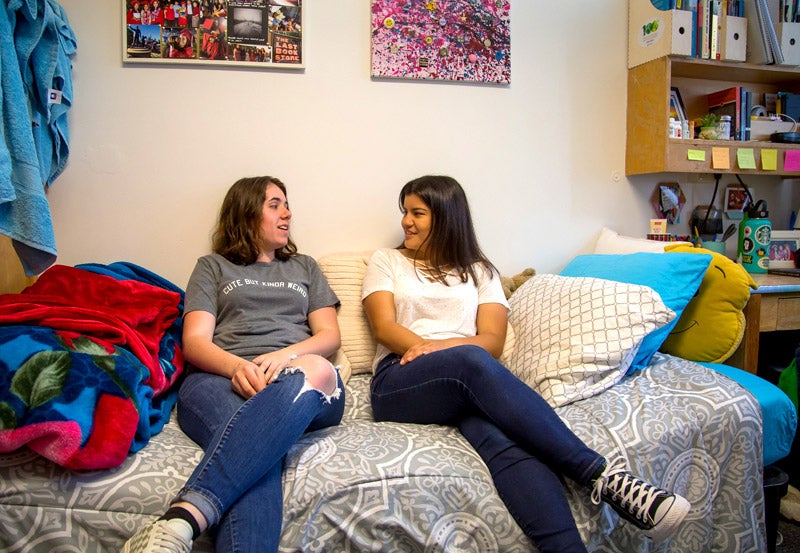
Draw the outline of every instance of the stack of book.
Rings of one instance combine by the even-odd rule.
[[[662,10],[676,9],[693,12],[692,45],[691,56],[695,58],[724,60],[733,57],[725,53],[725,37],[729,36],[726,31],[731,17],[747,19],[747,30],[746,61],[755,64],[786,64],[777,25],[800,21],[800,0],[651,0],[655,7]]]
[[[779,92],[775,94],[757,94],[742,86],[736,86],[713,92],[707,95],[708,111],[720,115],[730,115],[732,124],[731,134],[732,140],[769,140],[768,136],[763,136],[763,132],[752,135],[751,128],[755,119],[777,121],[772,126],[774,131],[794,131],[794,124],[785,129],[780,125],[780,121],[789,121],[793,123],[800,121],[800,94],[788,92]],[[753,118],[753,107],[758,107],[765,117]]]
[[[729,17],[745,17],[746,8],[745,4],[755,0],[652,0],[653,5],[661,10],[675,9],[693,12],[692,45],[692,57],[704,59],[728,59],[732,56],[727,55],[725,51],[725,40]]]
[[[800,66],[800,0],[629,0],[629,33],[628,62],[629,68],[665,55],[672,55],[714,60],[783,65]]]

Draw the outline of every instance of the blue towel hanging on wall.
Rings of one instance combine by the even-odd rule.
[[[49,205],[45,195],[47,188],[63,170],[69,154],[69,136],[67,122],[67,112],[72,102],[71,58],[76,51],[77,41],[62,7],[53,0],[8,0],[0,9],[0,106],[3,124],[0,128],[0,233],[11,237],[26,274],[30,276],[39,274],[55,262],[57,252]]]

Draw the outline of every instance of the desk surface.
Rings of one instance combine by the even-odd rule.
[[[800,277],[766,274],[751,274],[759,288],[751,292],[755,294],[767,294],[800,292]]]

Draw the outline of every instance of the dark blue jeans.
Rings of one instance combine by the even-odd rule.
[[[230,379],[207,373],[196,373],[187,377],[179,390],[178,419],[183,431],[205,450],[204,457],[176,499],[187,500],[200,509],[211,527],[216,526],[215,549],[217,553],[262,551],[273,552],[278,549],[282,523],[282,466],[285,455],[303,433],[338,424],[342,417],[345,399],[343,385],[337,373],[339,393],[328,398],[314,388],[301,392],[305,378],[302,372],[283,372],[270,385],[247,401],[233,391]]]
[[[591,477],[604,462],[604,458],[584,444],[563,422],[547,402],[482,348],[466,345],[430,353],[402,366],[397,355],[389,355],[378,364],[371,385],[371,401],[376,420],[457,426],[488,466],[499,494],[521,528],[542,552],[585,552],[567,501],[561,475],[587,486]]]

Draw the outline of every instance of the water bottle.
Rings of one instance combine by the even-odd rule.
[[[768,216],[767,205],[764,200],[760,200],[746,210],[739,231],[739,251],[741,263],[748,273],[767,273],[769,264],[769,251],[772,227]]]

